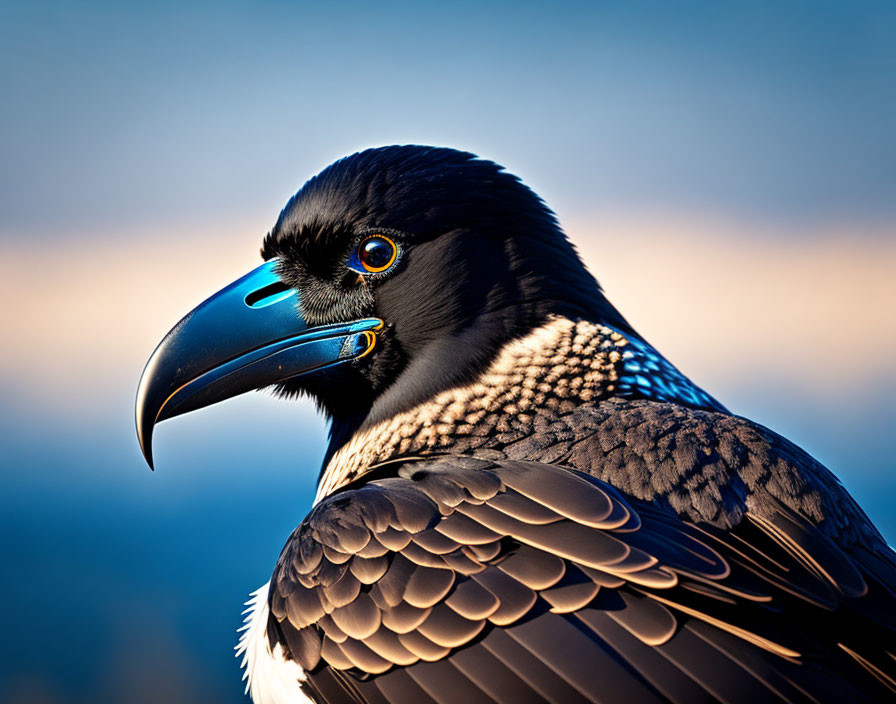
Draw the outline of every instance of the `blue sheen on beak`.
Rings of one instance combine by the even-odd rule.
[[[276,273],[277,261],[268,261],[209,298],[181,320],[160,343],[148,361],[138,387],[136,403],[136,422],[138,439],[146,461],[152,467],[152,432],[156,423],[246,392],[356,359],[371,351],[383,322],[375,317],[338,324],[309,327],[300,315],[297,290],[285,286]]]

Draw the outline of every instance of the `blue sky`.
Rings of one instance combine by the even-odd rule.
[[[240,701],[239,675],[230,653],[244,595],[267,580],[280,547],[310,505],[326,428],[310,407],[254,394],[163,424],[157,433],[155,474],[144,467],[133,432],[133,396],[144,361],[169,327],[201,299],[256,264],[259,242],[286,200],[309,177],[335,158],[370,145],[416,142],[456,146],[496,160],[519,175],[551,204],[614,302],[670,359],[732,409],[764,423],[803,445],[839,475],[892,541],[896,533],[891,442],[896,384],[896,283],[896,6],[888,2],[618,3],[166,3],[0,3],[0,296],[6,302],[0,376],[0,532],[0,589],[10,607],[0,657],[0,700],[13,702]]]
[[[521,174],[562,213],[601,207],[682,208],[792,217],[867,217],[893,214],[896,49],[892,40],[896,11],[890,3],[558,3],[223,3],[151,4],[5,3],[0,28],[5,109],[0,116],[3,163],[0,216],[4,231],[25,228],[60,237],[73,224],[88,228],[258,215],[270,217],[308,174],[347,152],[374,144],[412,141],[460,146],[497,159]]]

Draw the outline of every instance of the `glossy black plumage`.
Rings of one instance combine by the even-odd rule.
[[[261,253],[276,260],[280,278],[298,291],[302,317],[315,326],[374,316],[386,322],[372,353],[347,364],[291,379],[279,388],[286,395],[309,394],[333,424],[319,484],[319,502],[286,543],[267,591],[267,611],[254,606],[265,639],[258,651],[303,667],[303,689],[319,702],[638,702],[879,701],[896,698],[896,557],[832,473],[783,437],[729,412],[654,350],[608,301],[541,199],[497,165],[455,150],[408,146],[369,150],[340,160],[307,183],[285,206]],[[365,277],[348,266],[360,241],[374,231],[386,234],[400,249],[394,267]],[[268,682],[259,674],[252,690],[263,697]],[[261,657],[245,639],[240,651]]]
[[[340,452],[356,463],[353,483],[323,500],[287,542],[271,583],[269,635],[309,671],[305,688],[322,701],[768,701],[874,701],[892,695],[896,569],[893,554],[832,474],[784,438],[729,413],[704,393],[657,397],[654,388],[622,383],[623,370],[610,354],[609,376],[588,395],[571,390],[587,368],[573,366],[540,395],[482,404],[476,394],[460,393],[440,405],[431,400],[483,378],[505,344],[556,318],[591,321],[621,344],[645,344],[604,297],[537,196],[493,165],[457,152],[410,147],[373,150],[339,161],[313,180],[288,204],[265,244],[264,255],[284,257],[284,277],[296,286],[309,286],[309,271],[332,271],[343,231],[372,226],[399,228],[411,254],[403,272],[374,286],[372,308],[353,313],[381,315],[389,327],[380,356],[350,376],[304,385],[333,416],[333,439],[324,465],[339,466]],[[472,425],[444,416],[451,403],[483,406]],[[378,470],[352,455],[354,444],[378,444]],[[383,429],[391,418],[402,418],[409,436],[399,444]],[[429,418],[438,421],[442,439],[420,440]],[[491,384],[518,384],[519,369],[512,369]],[[520,367],[538,365],[538,351],[520,358]],[[549,366],[522,373],[536,383]],[[579,340],[587,326],[576,325],[569,334]],[[568,341],[564,354],[572,360],[576,346]],[[349,386],[353,408],[341,399]]]
[[[414,146],[395,146],[368,150],[339,160],[308,181],[284,208],[261,248],[264,259],[281,258],[281,277],[313,305],[303,305],[303,315],[316,324],[381,313],[387,325],[378,353],[354,373],[321,374],[281,387],[286,394],[309,393],[329,416],[333,441],[323,463],[362,423],[393,416],[448,387],[473,381],[506,342],[527,332],[553,314],[601,320],[637,338],[637,334],[606,298],[559,227],[555,217],[537,195],[497,164],[454,149]],[[369,287],[355,286],[356,276],[346,276],[347,249],[356,233],[378,229],[393,233],[408,253],[395,273],[369,279]]]

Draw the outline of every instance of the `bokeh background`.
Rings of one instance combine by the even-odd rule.
[[[309,508],[326,427],[310,406],[254,393],[160,426],[156,436],[157,472],[150,474],[139,454],[133,428],[133,396],[142,365],[161,336],[193,305],[258,262],[260,240],[289,196],[310,176],[339,156],[373,145],[416,142],[461,147],[496,160],[518,174],[550,203],[615,303],[679,367],[734,410],[788,435],[836,471],[889,538],[896,539],[894,459],[896,363],[896,6],[888,2],[613,3],[445,2],[314,3],[286,2],[26,3],[0,1],[0,483],[0,589],[4,606],[0,659],[0,701],[16,704],[86,702],[241,702],[240,674],[231,652],[247,592],[266,581],[285,538]]]

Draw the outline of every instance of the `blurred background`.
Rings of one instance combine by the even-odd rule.
[[[288,197],[309,177],[335,159],[364,147],[394,143],[425,143],[465,148],[507,166],[548,201],[619,309],[673,362],[733,410],[770,426],[800,444],[837,473],[891,541],[896,539],[892,440],[896,420],[896,144],[896,6],[888,2],[613,3],[335,2],[20,3],[1,0],[0,13],[0,288],[3,304],[0,382],[0,592],[5,606],[0,651],[0,702],[244,702],[233,647],[246,594],[267,580],[284,540],[310,507],[326,427],[310,406],[254,393],[162,425],[155,436],[156,473],[140,457],[133,428],[133,396],[143,364],[164,333],[193,305],[259,262],[259,243]]]

